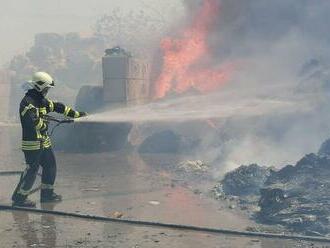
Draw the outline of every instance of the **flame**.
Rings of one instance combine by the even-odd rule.
[[[220,7],[217,0],[204,0],[200,10],[196,13],[191,25],[185,30],[180,38],[172,38],[168,37],[163,39],[161,43],[161,47],[163,54],[163,66],[162,71],[155,85],[155,98],[163,98],[170,90],[179,93],[184,92],[192,88],[204,93],[214,90],[229,80],[229,76],[234,67],[228,64],[213,68],[204,68],[210,54],[207,43],[207,38],[215,23]]]

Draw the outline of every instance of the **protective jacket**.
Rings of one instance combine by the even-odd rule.
[[[49,112],[54,112],[62,114],[67,117],[74,118],[79,118],[82,113],[75,111],[62,103],[52,101],[46,98],[39,92],[33,89],[27,92],[25,96],[20,103],[20,107],[19,111],[22,128],[22,151],[33,151],[51,147],[51,141],[49,136],[47,132],[48,130],[48,123],[44,118]]]

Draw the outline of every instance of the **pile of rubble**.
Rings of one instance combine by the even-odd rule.
[[[145,139],[144,141],[140,146],[138,150],[141,153],[176,153],[179,151],[180,147],[181,140],[181,136],[177,134],[170,130],[167,130],[153,134]]]
[[[322,146],[318,154],[311,154],[307,155],[294,165],[288,165],[277,171],[255,165],[243,166],[232,172],[228,173],[220,183],[216,186],[215,191],[221,196],[238,196],[241,202],[245,202],[244,198],[248,196],[254,196],[259,200],[253,203],[259,206],[259,210],[255,215],[258,221],[264,224],[272,224],[281,225],[292,231],[310,235],[330,235],[330,195],[329,191],[330,183],[330,155],[327,148],[330,142],[326,141]]]
[[[330,234],[330,194],[328,189],[330,186],[330,157],[313,154],[309,154],[299,161],[295,166],[289,165],[278,171],[272,173],[265,183],[265,187],[261,189],[261,194],[259,202],[260,210],[257,217],[263,222],[273,224],[281,224],[294,230],[308,234]]]
[[[156,132],[145,138],[145,139],[139,147],[138,152],[142,154],[151,153],[149,154],[156,153],[169,153],[167,154],[184,153],[193,150],[199,144],[197,139],[195,139],[182,135],[177,132],[168,129],[160,132]]]
[[[196,161],[188,160],[187,161],[181,162],[178,166],[178,170],[183,171],[189,173],[204,173],[209,171],[210,167],[209,165],[200,160],[194,160]]]
[[[233,171],[226,174],[224,178],[221,182],[222,186],[221,185],[222,191],[227,195],[242,196],[254,195],[252,194],[258,194],[260,189],[264,184],[271,171],[269,168],[260,166],[256,164],[252,164],[248,166],[244,165]]]

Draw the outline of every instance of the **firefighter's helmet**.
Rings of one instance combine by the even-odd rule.
[[[30,85],[39,92],[43,92],[46,89],[53,88],[55,85],[53,78],[47,73],[45,72],[37,72],[33,74],[32,78],[29,82]]]

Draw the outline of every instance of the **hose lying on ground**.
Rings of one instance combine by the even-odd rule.
[[[8,176],[21,175],[22,171],[0,171],[0,176]]]
[[[192,231],[209,233],[230,235],[239,236],[253,237],[266,238],[278,239],[295,240],[305,241],[320,242],[325,242],[330,243],[330,238],[324,237],[303,236],[295,235],[276,234],[257,232],[239,231],[235,230],[211,228],[195,226],[174,224],[168,223],[152,222],[148,221],[132,220],[112,218],[99,216],[85,215],[81,214],[58,211],[28,208],[14,207],[6,205],[0,205],[0,210],[9,211],[22,211],[39,214],[47,214],[66,217],[76,218],[95,221],[110,222],[124,224],[140,226],[144,226],[156,228],[161,228],[176,229],[186,231]]]

